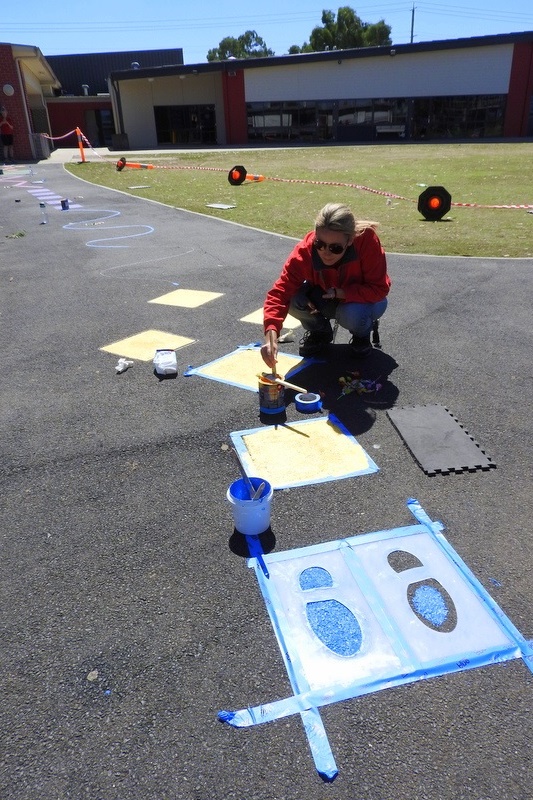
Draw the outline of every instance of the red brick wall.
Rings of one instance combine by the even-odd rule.
[[[246,144],[248,140],[244,74],[243,70],[235,70],[232,75],[227,72],[222,72],[222,86],[224,101],[226,136],[226,144]]]
[[[508,93],[507,104],[504,127],[504,137],[521,137],[526,136],[530,105],[533,94],[533,43],[514,43],[513,58]]]
[[[16,160],[33,160],[33,154],[31,144],[31,132],[28,127],[28,119],[26,115],[26,101],[23,87],[20,80],[16,62],[14,60],[11,46],[7,44],[0,44],[0,104],[6,108],[14,126],[14,156]],[[10,97],[3,93],[2,88],[6,83],[14,87],[14,94]]]
[[[78,127],[87,136],[85,117],[86,111],[99,110],[112,110],[111,101],[106,99],[96,100],[89,102],[82,100],[75,102],[70,101],[66,103],[60,99],[55,100],[50,98],[46,101],[52,137],[61,137]],[[76,133],[65,138],[56,138],[53,143],[54,148],[72,148],[78,145]]]

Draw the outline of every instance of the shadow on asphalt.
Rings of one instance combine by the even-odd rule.
[[[250,557],[248,546],[246,539],[247,538],[234,528],[234,531],[229,540],[229,548],[234,554],[244,558]],[[270,526],[267,530],[260,534],[258,538],[264,554],[269,553],[275,549],[276,543],[276,538]]]
[[[370,429],[375,421],[374,409],[394,407],[400,392],[390,379],[390,375],[398,366],[396,360],[380,349],[374,348],[370,354],[363,358],[354,358],[349,344],[330,345],[322,360],[315,360],[307,367],[298,373],[298,383],[304,385],[307,391],[321,394],[323,411],[333,413],[352,435],[357,435]],[[359,393],[355,391],[344,394],[340,378],[375,382],[380,388],[375,391]],[[295,392],[286,391],[286,406],[294,401]]]

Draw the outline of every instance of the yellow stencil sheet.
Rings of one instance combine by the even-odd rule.
[[[240,348],[230,354],[198,368],[189,368],[187,375],[197,374],[208,378],[255,391],[258,392],[258,374],[269,371],[260,355],[260,348],[256,346]],[[294,355],[278,353],[278,374],[283,376],[299,367],[304,366],[304,360]]]
[[[240,318],[240,321],[252,323],[252,324],[263,325],[264,317],[263,307],[245,316]],[[288,314],[283,323],[283,330],[290,329],[297,329],[302,323],[297,319]]]
[[[211,292],[196,290],[178,289],[153,299],[147,302],[180,307],[193,308],[199,307],[215,299],[224,296],[220,293]]]
[[[334,416],[330,415],[328,419],[323,418],[276,425],[231,434],[241,461],[248,475],[264,478],[276,489],[340,479],[377,471],[378,467],[355,439]]]
[[[152,360],[157,349],[171,349],[175,350],[193,343],[196,340],[166,332],[152,329],[144,331],[129,337],[99,348],[100,350],[129,358],[145,361]]]

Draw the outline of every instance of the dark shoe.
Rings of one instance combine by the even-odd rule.
[[[360,337],[353,335],[350,341],[351,350],[354,356],[361,357],[368,355],[372,351],[372,346],[369,335],[364,337]]]
[[[299,355],[303,357],[312,355],[318,352],[323,347],[331,342],[333,338],[332,330],[328,331],[307,331],[300,341]]]

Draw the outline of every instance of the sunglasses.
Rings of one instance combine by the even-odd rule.
[[[329,244],[318,238],[315,238],[314,243],[315,248],[319,251],[325,249],[326,249],[331,253],[335,255],[339,255],[347,248],[348,244],[343,245],[339,243],[335,243]]]

